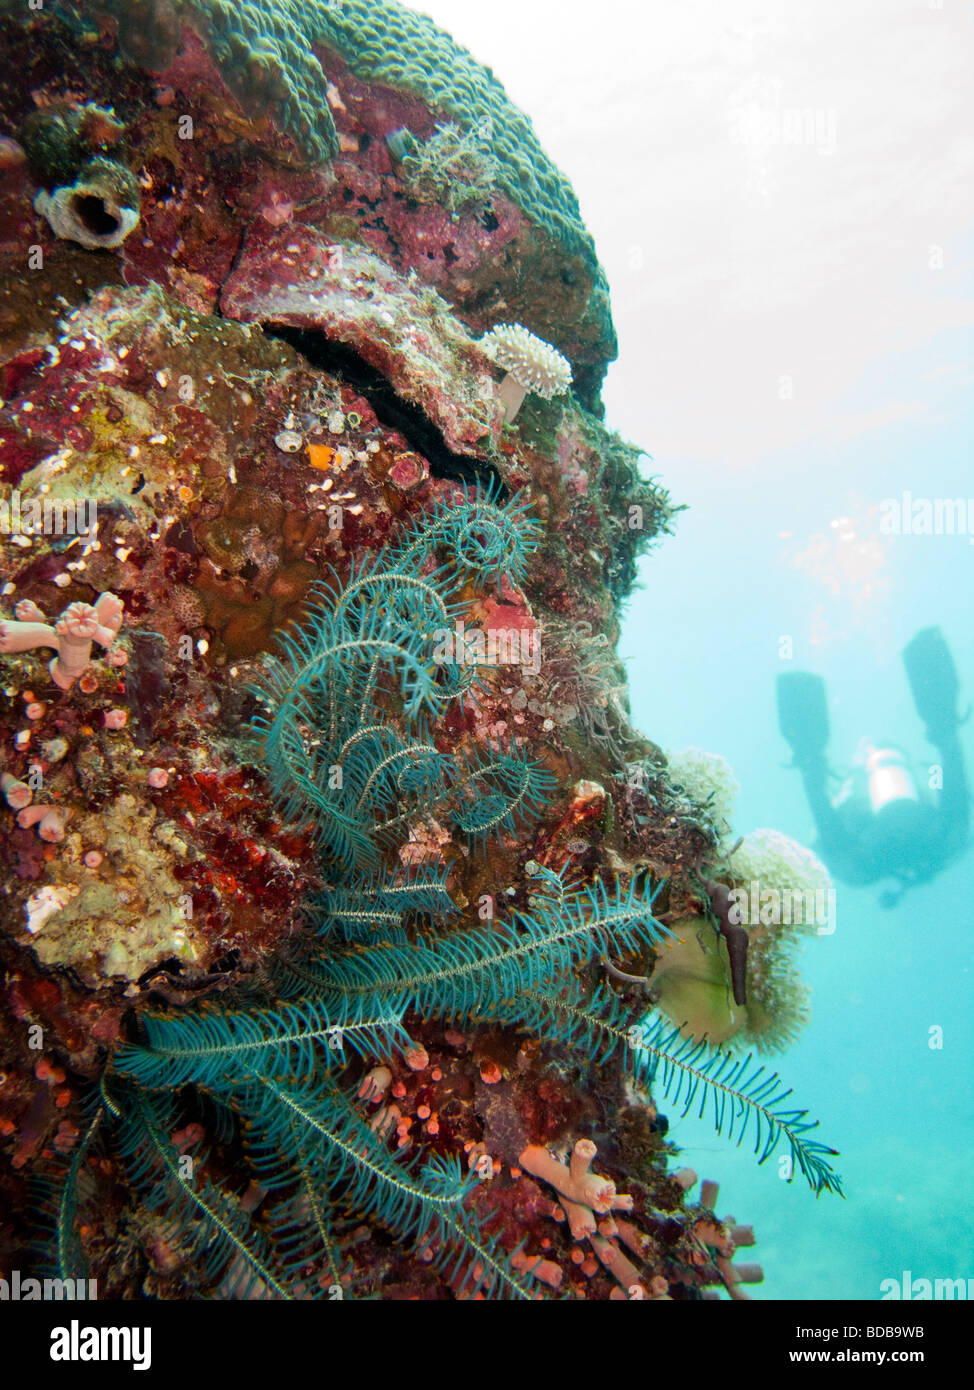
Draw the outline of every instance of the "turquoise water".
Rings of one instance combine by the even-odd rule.
[[[867,512],[907,488],[917,497],[970,497],[974,530],[974,488],[969,459],[974,414],[962,396],[946,391],[937,423],[896,424],[824,456],[796,450],[767,457],[743,479],[720,468],[720,459],[655,458],[652,466],[690,509],[678,520],[677,535],[642,563],[642,588],[631,600],[620,649],[628,658],[635,724],[672,750],[692,744],[727,756],[741,785],[734,832],[770,825],[809,845],[815,836],[798,774],[786,767],[790,752],[777,731],[773,697],[780,635],[794,638],[794,669],[812,669],[826,677],[830,698],[832,765],[847,767],[862,734],[896,740],[923,766],[936,760],[914,712],[899,651],[918,628],[939,623],[952,647],[965,701],[974,702],[974,643],[971,604],[974,551],[966,536],[883,536]],[[878,907],[875,892],[837,885],[837,930],[806,945],[803,970],[813,990],[813,1017],[799,1041],[773,1062],[821,1125],[821,1136],[840,1151],[847,1200],[811,1196],[800,1179],[789,1186],[779,1178],[773,1159],[759,1169],[749,1149],[730,1150],[706,1122],[671,1114],[670,1135],[699,1174],[721,1182],[718,1211],[754,1225],[766,1283],[750,1291],[757,1298],[877,1300],[884,1278],[974,1278],[974,1216],[969,1199],[974,1133],[970,1081],[974,1044],[974,855],[969,853],[931,884],[909,891],[892,912]],[[905,379],[924,370],[952,345],[939,341],[897,365]],[[962,732],[968,772],[974,771],[974,719]],[[795,560],[810,548],[822,557],[813,571]],[[943,1029],[943,1049],[930,1048],[931,1028]],[[831,528],[839,516],[859,524]]]

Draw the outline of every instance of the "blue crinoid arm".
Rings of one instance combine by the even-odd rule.
[[[425,709],[437,710],[442,700],[428,656],[426,639],[391,613],[369,608],[336,618],[333,613],[316,612],[305,626],[282,639],[284,657],[270,659],[264,681],[254,689],[266,708],[252,720],[262,746],[272,792],[288,819],[306,819],[326,853],[368,872],[374,869],[380,856],[374,829],[409,782],[432,787],[442,779],[441,757],[426,737],[404,739],[388,716],[381,716],[376,703],[385,693],[400,701],[408,718],[415,724]]]
[[[605,987],[591,994],[576,980],[560,980],[554,989],[550,984],[528,985],[519,1000],[526,1024],[550,1040],[566,1044],[597,1067],[619,1050],[635,1082],[652,1089],[655,1096],[681,1106],[683,1116],[694,1108],[700,1118],[709,1113],[716,1133],[739,1145],[751,1139],[760,1165],[787,1146],[790,1158],[789,1175],[800,1172],[816,1195],[827,1191],[842,1195],[842,1180],[829,1163],[837,1152],[812,1136],[819,1123],[808,1118],[808,1112],[788,1103],[792,1093],[779,1076],[747,1055],[743,1058],[711,1045],[706,1039],[685,1038],[665,1017],[647,1015],[641,1023],[632,1023],[631,1011]]]
[[[456,915],[458,910],[446,886],[447,869],[436,865],[423,865],[408,874],[378,873],[355,884],[334,884],[312,898],[304,911],[321,937],[338,942],[366,942],[384,940],[406,940],[404,927],[407,920],[418,918],[441,923]]]
[[[414,520],[411,528],[392,551],[392,563],[408,570],[420,565],[436,551],[444,555],[444,562],[461,581],[472,581],[481,586],[495,584],[499,587],[503,578],[514,588],[520,588],[526,578],[532,557],[541,543],[544,528],[529,515],[530,503],[517,497],[506,503],[500,504],[496,488],[482,491],[470,490],[462,501],[455,503],[438,502],[435,507]]]
[[[504,833],[513,834],[523,825],[537,820],[550,803],[557,784],[555,777],[538,761],[527,758],[512,741],[506,752],[500,745],[490,747],[483,753],[466,753],[459,758],[455,779],[450,790],[450,806],[454,821],[471,845],[483,849],[491,839]]]
[[[442,666],[435,657],[437,637],[452,631],[463,608],[452,596],[459,583],[521,580],[539,538],[539,526],[528,518],[524,504],[499,505],[490,492],[469,495],[454,505],[442,503],[413,521],[401,542],[355,568],[343,583],[336,574],[315,588],[313,608],[303,624],[279,637],[280,655],[266,659],[264,677],[253,689],[265,708],[252,722],[262,742],[272,791],[287,818],[307,820],[325,853],[362,874],[374,873],[380,858],[378,839],[402,828],[412,816],[451,797],[456,824],[476,843],[483,844],[489,835],[512,830],[547,804],[554,780],[513,748],[453,770],[422,727],[424,717],[438,718],[453,701],[473,696],[478,670],[464,659]],[[390,700],[400,708],[406,734],[388,716]]]
[[[534,913],[516,913],[514,921],[413,942],[379,942],[364,948],[336,951],[318,961],[314,973],[319,995],[334,1016],[355,999],[370,1013],[380,1012],[390,998],[424,1016],[448,1018],[491,1017],[510,1022],[537,1021],[536,1011],[524,1002],[525,990],[549,988],[555,980],[569,981],[575,968],[601,956],[608,947],[634,952],[649,949],[667,939],[670,933],[653,916],[653,898],[632,888],[607,890],[600,882],[596,887],[568,890],[561,900],[542,902]]]

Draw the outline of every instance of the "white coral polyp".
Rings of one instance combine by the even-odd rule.
[[[51,917],[59,912],[77,895],[78,889],[73,885],[56,886],[45,885],[33,893],[24,906],[27,918],[26,929],[32,935],[37,934]]]
[[[567,359],[553,347],[520,325],[502,324],[490,330],[480,341],[483,349],[508,375],[501,387],[501,397],[507,409],[507,420],[513,419],[525,395],[530,392],[547,400],[568,390],[572,380],[572,369]],[[512,390],[510,383],[516,384],[517,391]]]

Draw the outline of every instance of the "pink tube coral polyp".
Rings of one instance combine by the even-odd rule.
[[[0,778],[0,786],[5,800],[10,807],[16,811],[21,810],[29,805],[33,797],[33,792],[29,785],[17,779],[11,774],[4,772]]]
[[[39,837],[49,843],[59,843],[64,837],[64,827],[71,813],[63,807],[33,804],[24,808],[17,814],[17,824],[23,829],[28,829],[36,825]]]
[[[575,1144],[569,1167],[562,1163],[541,1146],[531,1145],[522,1152],[518,1161],[521,1168],[551,1184],[561,1195],[570,1201],[603,1213],[619,1205],[614,1183],[591,1172],[590,1167],[597,1152],[595,1144],[589,1140],[581,1139]],[[626,1203],[627,1210],[631,1203]]]
[[[15,608],[16,619],[0,622],[0,653],[15,654],[43,647],[53,648],[57,654],[48,667],[52,679],[63,690],[68,690],[84,672],[90,660],[92,642],[108,649],[115,640],[123,620],[124,604],[114,594],[101,593],[93,606],[78,602],[70,604],[53,626],[47,623],[43,613],[32,600],[22,600]]]

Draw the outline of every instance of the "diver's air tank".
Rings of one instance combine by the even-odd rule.
[[[871,806],[874,814],[890,803],[897,800],[920,801],[916,783],[902,750],[888,746],[880,748],[869,747],[866,753],[866,769]]]

